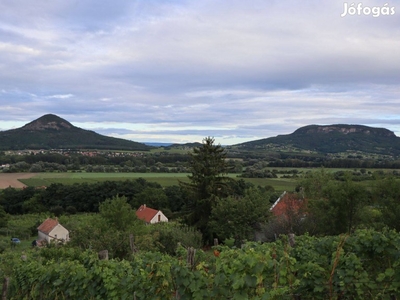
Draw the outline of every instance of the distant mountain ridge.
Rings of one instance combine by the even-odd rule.
[[[362,125],[335,124],[333,125],[310,125],[302,127],[290,134],[267,138],[235,145],[237,148],[254,149],[267,149],[273,147],[277,148],[280,147],[290,147],[307,151],[313,151],[321,153],[336,153],[350,151],[359,151],[378,154],[393,155],[400,155],[400,138],[396,136],[393,132],[387,129],[381,128],[370,127]]]
[[[115,150],[129,150],[146,151],[152,147],[137,142],[101,135],[92,131],[83,129],[76,126],[54,114],[47,114],[27,124],[20,128],[4,131],[0,131],[0,150],[45,149],[92,149]]]
[[[51,114],[47,114],[21,127],[22,130],[29,130],[31,131],[40,130],[55,129],[53,130],[72,129],[77,129],[79,128],[72,125],[72,124],[65,120],[55,115]]]
[[[396,135],[391,131],[387,129],[383,128],[377,128],[360,125],[336,124],[338,125],[310,125],[302,127],[296,130],[293,134],[312,134],[325,133],[325,134],[334,132],[341,133],[345,135],[355,133],[361,133],[369,135],[381,136],[392,137],[396,137]]]
[[[228,148],[249,151],[255,150],[262,151],[278,151],[289,152],[293,150],[316,152],[322,154],[352,151],[358,151],[375,154],[400,156],[400,138],[388,129],[371,127],[361,125],[335,124],[333,125],[310,125],[299,128],[290,134],[261,139],[231,146]],[[154,147],[140,143],[123,139],[110,137],[77,127],[65,120],[53,114],[47,114],[19,128],[0,132],[0,151],[8,150],[39,149],[84,149],[117,150],[146,151]],[[197,143],[175,144],[165,143],[164,147],[173,148],[188,148],[199,147],[203,144]]]

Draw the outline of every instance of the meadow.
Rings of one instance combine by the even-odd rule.
[[[54,183],[67,184],[84,183],[92,183],[104,181],[122,181],[132,179],[143,178],[148,181],[156,182],[163,186],[177,185],[181,182],[189,182],[188,177],[189,173],[96,173],[74,172],[56,173],[49,172],[47,173],[31,173],[29,177],[25,174],[24,178],[18,178],[18,181],[28,186],[38,187],[43,186],[48,186]],[[296,180],[288,178],[242,178],[247,182],[249,182],[257,186],[272,186],[276,191],[294,190],[296,184]],[[13,176],[15,179],[15,175],[4,173],[0,175],[0,181],[6,180],[7,176]],[[229,177],[239,179],[238,174],[228,174]]]
[[[37,187],[48,186],[54,183],[66,184],[85,183],[92,183],[106,181],[121,181],[142,178],[152,182],[156,182],[163,186],[177,185],[181,182],[188,182],[188,177],[189,173],[112,173],[80,172],[44,172],[42,173],[0,173],[0,189],[9,187],[22,188],[23,185]],[[316,171],[318,169],[312,168],[287,168],[277,167],[272,169],[278,172],[278,178],[242,178],[247,182],[251,183],[257,186],[271,186],[277,191],[293,191],[297,184],[297,180],[293,178],[284,178],[285,174],[290,174],[292,170],[297,170],[297,176],[301,176],[308,172]],[[367,169],[366,171],[371,174],[376,172],[384,174],[392,174],[396,170],[390,169]],[[339,171],[357,171],[352,169],[336,168],[326,168],[325,172],[332,173]],[[232,178],[239,179],[238,174],[231,173],[227,175]],[[368,185],[372,183],[369,180],[364,184]]]

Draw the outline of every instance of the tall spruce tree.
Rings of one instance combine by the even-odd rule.
[[[212,234],[209,229],[208,222],[213,207],[219,198],[227,195],[228,191],[228,187],[227,182],[231,179],[225,175],[228,173],[228,165],[226,161],[226,150],[220,145],[215,145],[215,138],[208,137],[203,139],[202,146],[193,149],[193,153],[189,153],[189,168],[191,173],[188,177],[190,181],[189,183],[181,183],[189,192],[190,196],[187,205],[188,213],[187,220],[190,225],[195,225],[202,233],[206,241],[212,238]]]

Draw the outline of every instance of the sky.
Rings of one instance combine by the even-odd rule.
[[[268,0],[213,0],[100,0],[1,0],[0,5],[0,131],[20,127],[48,113],[56,114],[76,126],[102,134],[142,142],[172,142],[176,143],[197,142],[208,136],[214,137],[217,143],[229,145],[290,133],[305,125],[355,124],[387,128],[400,137],[400,0],[347,2],[336,0]]]

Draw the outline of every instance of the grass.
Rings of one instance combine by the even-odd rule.
[[[106,181],[119,181],[130,180],[139,178],[143,178],[149,181],[157,182],[164,186],[168,186],[177,184],[181,181],[187,181],[187,173],[40,173],[31,178],[25,179],[20,179],[21,182],[29,186],[48,186],[54,183],[68,184],[81,183],[92,183]]]
[[[105,181],[116,181],[133,180],[139,178],[143,178],[149,181],[156,182],[164,186],[178,185],[180,181],[184,182],[188,182],[188,177],[189,173],[96,173],[76,172],[54,173],[50,172],[48,173],[36,173],[32,178],[19,179],[19,181],[29,186],[39,187],[42,186],[48,186],[54,183],[66,184],[69,185],[77,183],[93,183]],[[278,178],[242,178],[247,182],[249,182],[257,186],[271,186],[278,191],[293,191],[297,183],[297,179],[282,178],[283,174],[278,174]],[[270,168],[281,172],[283,171],[298,170],[300,176],[310,171],[315,171],[318,169],[304,168],[284,168],[278,167],[276,168]],[[331,173],[338,171],[351,171],[354,169],[334,168],[326,168],[325,171]],[[229,174],[228,176],[238,179],[237,174]],[[379,169],[366,169],[373,172],[379,171]],[[386,168],[385,173],[390,173],[393,171]]]
[[[249,182],[257,186],[257,185],[262,186],[271,186],[277,191],[282,191],[280,192],[287,191],[294,191],[295,188],[297,184],[297,181],[293,179],[275,178],[242,178],[247,182]]]
[[[84,173],[69,173],[39,173],[30,178],[24,179],[20,179],[20,181],[28,186],[32,186],[36,187],[43,186],[48,186],[57,183],[69,185],[76,183],[91,183],[118,180],[116,181],[133,180],[139,178],[143,178],[149,181],[156,182],[163,186],[179,185],[179,181],[188,182],[188,173]],[[267,186],[269,185],[273,187],[278,191],[293,190],[296,185],[296,181],[292,179],[274,178],[275,179],[265,178],[242,178],[247,182],[249,182],[257,186]],[[237,174],[230,174],[227,176],[238,179]]]

